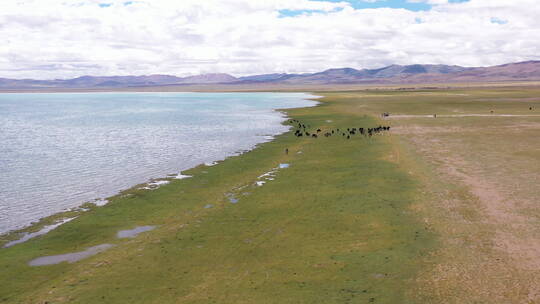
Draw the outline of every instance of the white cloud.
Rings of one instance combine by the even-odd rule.
[[[346,2],[330,2],[299,0],[187,0],[177,1],[155,0],[80,0],[76,1],[56,0],[4,0],[0,12],[0,35],[3,39],[0,49],[0,77],[23,78],[66,78],[88,74],[97,75],[116,75],[161,73],[183,75],[211,72],[225,72],[237,75],[280,72],[311,72],[333,67],[379,67],[386,64],[441,63],[473,66],[498,64],[507,62],[540,58],[540,13],[536,0],[473,0],[462,3],[450,3],[446,0],[426,0],[435,5],[431,11],[414,12],[402,9],[354,9]],[[279,10],[308,10],[312,12],[292,17],[280,17]]]

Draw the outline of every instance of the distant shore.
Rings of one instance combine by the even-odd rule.
[[[326,84],[296,85],[292,84],[288,85],[284,84],[239,84],[185,85],[124,87],[100,88],[34,88],[6,89],[0,88],[0,93],[75,93],[110,92],[324,92],[347,91],[382,90],[395,90],[399,91],[408,90],[431,90],[454,89],[481,88],[522,87],[540,86],[540,81],[491,81],[489,82],[447,83],[414,83],[410,84],[406,83],[400,84]]]

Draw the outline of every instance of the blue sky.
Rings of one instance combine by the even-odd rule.
[[[428,4],[429,1],[425,1],[417,0],[419,1],[396,0],[358,0],[322,0],[320,1],[333,2],[338,2],[342,1],[350,3],[353,7],[358,9],[369,8],[381,8],[385,7],[390,8],[402,8],[413,11],[418,11],[427,10],[431,9],[432,5]],[[467,2],[470,0],[449,0],[450,3],[456,3]]]
[[[357,9],[372,8],[379,8],[383,7],[394,8],[403,8],[414,11],[427,10],[431,9],[431,5],[424,2],[416,3],[409,2],[405,0],[386,0],[372,1],[352,0],[348,0],[344,1],[340,0],[322,0],[328,2],[346,2],[350,3],[353,7]]]
[[[400,9],[404,9],[412,11],[429,11],[433,6],[426,1],[418,0],[419,1],[403,0],[311,0],[309,1],[324,2],[334,2],[332,3],[346,2],[350,4],[353,8],[358,9],[389,8]],[[318,11],[302,10],[281,10],[280,12],[283,17],[291,17],[307,13],[317,12]],[[449,3],[458,3],[467,2],[471,0],[448,0]]]

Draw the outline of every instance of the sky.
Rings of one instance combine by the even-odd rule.
[[[392,64],[444,64],[468,66],[487,66],[520,61],[540,59],[540,8],[536,0],[244,0],[0,0],[0,78],[64,79],[86,75],[137,75],[166,74],[184,76],[208,73],[227,73],[236,76],[270,73],[301,73],[316,72],[331,68],[377,68]]]

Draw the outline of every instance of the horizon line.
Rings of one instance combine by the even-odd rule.
[[[53,78],[49,79],[27,78],[16,78],[0,77],[0,79],[17,80],[26,80],[49,81],[56,81],[71,80],[84,77],[133,77],[166,76],[180,78],[185,78],[208,75],[227,75],[239,79],[239,78],[266,75],[280,74],[289,75],[305,75],[321,73],[332,70],[351,69],[359,71],[366,70],[375,70],[387,68],[393,66],[408,66],[421,65],[425,66],[430,65],[434,66],[439,65],[458,67],[466,68],[470,69],[502,66],[512,64],[535,63],[540,61],[540,59],[532,59],[530,60],[526,60],[493,65],[477,66],[463,66],[455,64],[429,63],[398,64],[392,64],[376,68],[362,68],[342,67],[330,68],[316,72],[275,72],[256,74],[247,74],[243,76],[236,76],[233,74],[225,72],[214,72],[195,74],[184,76],[179,76],[171,74],[163,74],[159,73],[153,74],[142,74],[110,75],[84,74],[79,76],[68,78]]]

